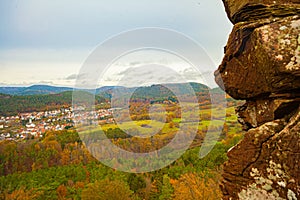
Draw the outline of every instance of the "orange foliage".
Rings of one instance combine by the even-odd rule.
[[[65,198],[67,194],[67,189],[64,185],[60,185],[57,189],[56,192],[57,190],[58,199],[65,199]]]
[[[177,180],[169,180],[172,185],[174,189],[173,199],[176,200],[183,200],[181,199],[190,200],[196,200],[194,199],[202,200],[221,199],[221,191],[220,191],[218,182],[210,178],[201,177],[197,174],[193,173],[186,173],[188,174],[184,174]]]
[[[20,188],[20,189],[13,191],[11,194],[7,193],[4,194],[5,198],[3,199],[10,200],[26,200],[37,199],[41,194],[41,192],[38,192],[33,189],[27,190],[23,188]]]

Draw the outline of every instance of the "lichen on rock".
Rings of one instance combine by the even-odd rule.
[[[215,73],[216,81],[228,94],[237,99],[247,100],[245,104],[236,109],[240,122],[247,131],[243,140],[227,152],[229,160],[224,164],[223,180],[221,186],[224,195],[223,199],[300,199],[300,74],[300,0],[239,0],[223,0],[229,19],[233,22],[234,26],[225,49],[225,56],[219,68]]]
[[[300,88],[300,64],[299,31],[298,27],[293,29],[292,24],[300,19],[300,16],[296,15],[274,20],[264,20],[256,22],[246,23],[245,22],[236,24],[231,34],[226,47],[226,53],[222,63],[216,73],[216,81],[221,87],[224,82],[223,89],[230,95],[237,99],[242,99],[257,98],[263,96],[267,96],[273,93],[277,94]],[[236,75],[238,74],[244,74],[244,76]],[[281,28],[286,26],[286,30]]]

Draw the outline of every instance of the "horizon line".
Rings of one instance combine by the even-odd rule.
[[[176,84],[195,83],[204,85],[208,87],[210,87],[206,85],[206,84],[198,82],[193,81],[189,82],[179,82],[173,83],[175,82],[165,83],[155,83],[147,85],[137,86],[133,86],[127,87],[129,86],[113,85],[106,85],[100,86],[96,88],[76,88],[75,85],[71,86],[65,85],[59,85],[43,83],[30,84],[26,84],[22,85],[23,84],[0,84],[0,87],[15,88],[29,87],[36,86],[42,86],[59,87],[63,87],[75,89],[96,89],[104,87],[124,87],[128,88],[141,87],[146,87],[156,85],[172,84]],[[219,88],[218,84],[216,87],[210,89]]]

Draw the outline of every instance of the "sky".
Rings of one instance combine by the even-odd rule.
[[[94,50],[106,41],[125,32],[146,27],[154,27],[173,30],[190,38],[199,44],[206,52],[214,64],[207,67],[207,71],[203,75],[213,79],[213,72],[221,62],[223,55],[223,50],[232,27],[227,17],[221,0],[134,0],[87,0],[83,1],[65,0],[0,0],[0,86],[26,86],[36,84],[43,84],[63,86],[74,86],[77,77],[85,63]],[[111,65],[114,70],[107,70],[103,84],[110,85],[118,85],[118,75],[127,70],[126,66],[134,61],[133,56],[129,54],[128,58],[117,60]],[[139,51],[134,59],[140,63],[152,61],[143,58],[143,51]],[[175,59],[171,62],[167,64],[177,70],[182,63]],[[186,77],[191,77],[194,73],[183,67],[180,72]],[[156,59],[166,54],[156,52]],[[187,80],[196,82],[197,78],[194,77]],[[106,51],[113,52],[117,45]],[[184,47],[185,44],[179,43],[177,45]],[[152,54],[145,53],[145,57]],[[143,62],[136,60],[142,58]],[[197,54],[196,51],[190,54]]]

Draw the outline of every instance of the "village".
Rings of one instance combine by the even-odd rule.
[[[31,139],[43,137],[47,131],[59,131],[72,128],[75,126],[74,120],[79,117],[88,119],[92,116],[93,120],[98,120],[99,124],[112,123],[114,122],[112,114],[113,114],[113,109],[101,109],[91,112],[79,112],[81,113],[74,112],[72,107],[67,108],[62,108],[50,111],[35,112],[25,113],[20,113],[15,116],[9,116],[5,117],[0,115],[0,140],[14,140]],[[85,108],[80,108],[83,110]]]

